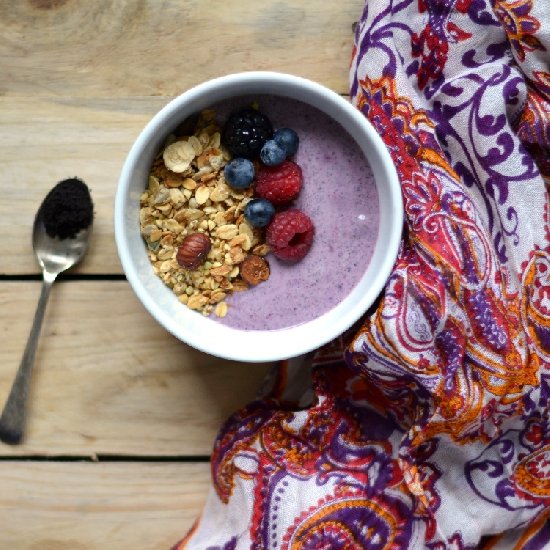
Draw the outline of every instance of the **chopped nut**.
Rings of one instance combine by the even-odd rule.
[[[208,165],[201,167],[193,176],[192,176],[195,181],[200,180],[204,175],[209,174],[214,170]]]
[[[209,151],[207,150],[208,151],[204,151],[201,155],[197,157],[197,165],[199,169],[206,167],[204,166],[209,166],[209,160],[208,162],[209,156]]]
[[[155,242],[159,240],[162,236],[162,232],[160,229],[156,229],[150,232],[149,241],[151,242]]]
[[[166,229],[170,231],[178,234],[182,232],[184,228],[183,226],[174,219],[167,219],[164,224]]]
[[[226,200],[229,196],[229,190],[219,185],[214,189],[210,195],[210,199],[214,202],[220,202]]]
[[[201,295],[194,295],[188,298],[187,306],[191,309],[199,309],[208,303],[208,299],[205,297]]]
[[[201,175],[200,181],[204,183],[206,183],[215,179],[216,175],[215,173],[209,173],[211,174],[206,174],[202,176]]]
[[[227,224],[221,226],[217,229],[216,234],[219,238],[226,240],[230,240],[237,235],[238,229],[236,225],[231,224]]]
[[[264,243],[259,245],[255,246],[253,250],[253,253],[259,256],[263,256],[267,255],[270,251],[270,246]]]
[[[165,204],[159,205],[156,208],[164,214],[166,214],[172,209],[172,205],[169,203]]]
[[[244,235],[244,240],[241,246],[242,246],[243,250],[248,251],[250,250],[251,246],[252,246],[250,237],[248,235]]]
[[[203,146],[207,146],[208,145],[210,141],[210,137],[207,132],[201,132],[198,136],[198,138],[200,142]]]
[[[230,245],[233,247],[242,245],[242,244],[245,240],[245,235],[241,234],[239,234],[230,241]]]
[[[216,223],[215,224],[220,226],[225,224],[226,223],[225,214],[223,211],[219,211],[214,215],[214,219],[212,220]]]
[[[203,186],[199,186],[195,192],[195,198],[196,200],[198,205],[203,205],[208,200],[210,195],[210,191],[207,187]]]
[[[197,185],[197,183],[191,178],[186,178],[183,182],[183,187],[187,190],[192,190],[196,189]]]
[[[242,280],[236,280],[233,284],[233,291],[238,291],[236,292],[247,290],[249,287],[245,281],[241,279]]]
[[[200,209],[194,208],[188,208],[185,212],[185,218],[189,221],[190,221],[196,220],[201,218],[205,215],[204,214]]]
[[[186,201],[186,199],[184,195],[180,190],[176,188],[173,188],[169,190],[169,195],[170,201],[172,205],[177,207]]]
[[[195,156],[199,156],[202,152],[203,151],[203,147],[201,143],[197,137],[195,136],[189,136],[188,141],[193,148],[195,153]]]
[[[159,190],[159,180],[155,176],[151,175],[148,182],[149,183],[148,188],[149,194],[152,195],[156,195],[156,194]]]
[[[212,294],[210,298],[210,303],[212,304],[217,303],[224,299],[225,299],[226,295],[227,294],[221,291],[217,291],[213,293]]]
[[[220,169],[225,165],[225,161],[220,151],[219,154],[209,156],[209,160],[210,166],[216,170]]]
[[[230,254],[231,258],[233,264],[237,264],[242,262],[245,258],[245,254],[241,248],[237,246],[233,246],[230,250]]]
[[[157,230],[158,229],[156,225],[154,224],[148,224],[146,225],[142,224],[141,229],[141,234],[146,237],[149,237],[152,233],[152,232]]]
[[[229,280],[225,279],[223,279],[220,283],[220,288],[227,290],[231,290],[233,286],[231,282]]]
[[[171,173],[166,177],[165,181],[165,185],[169,188],[176,188],[181,187],[182,184],[184,180],[183,179],[180,174],[172,173]]]
[[[228,265],[222,265],[222,266],[214,268],[211,269],[210,272],[212,276],[216,277],[220,276],[221,277],[225,276],[229,274],[232,268]]]
[[[209,143],[209,147],[213,149],[219,149],[221,141],[221,136],[220,132],[215,132],[212,136]]]
[[[170,260],[166,260],[161,263],[159,269],[161,273],[166,273],[170,271],[172,269],[172,265]]]
[[[167,260],[172,258],[173,247],[172,249],[172,247],[168,248],[164,248],[157,253],[157,256],[159,260]],[[162,267],[161,270],[162,272]]]
[[[248,260],[247,252],[253,248],[255,258],[262,262],[261,256],[267,254],[269,247],[260,240],[263,236],[262,232],[249,226],[243,215],[244,208],[253,196],[253,189],[236,190],[227,185],[223,172],[224,165],[232,158],[221,144],[220,128],[216,125],[214,111],[203,112],[199,116],[194,135],[180,137],[183,133],[167,138],[164,150],[154,160],[150,171],[147,188],[140,196],[140,229],[146,244],[148,257],[156,274],[174,293],[182,304],[207,316],[213,312],[219,317],[224,317],[228,310],[225,300],[229,294],[249,288],[250,281],[246,283],[242,268]],[[265,276],[262,272],[253,276]]]
[[[174,241],[174,235],[171,233],[164,235],[164,236],[160,242],[160,245],[164,247],[171,246],[173,245]],[[169,220],[167,221],[171,221],[173,220]]]

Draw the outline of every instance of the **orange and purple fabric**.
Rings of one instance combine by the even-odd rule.
[[[405,224],[399,255],[380,300],[358,326],[316,353],[311,366],[306,358],[289,360],[279,367],[266,394],[232,416],[220,431],[212,455],[212,486],[203,514],[176,549],[215,550],[513,549],[534,550],[550,548],[550,246],[548,186],[550,182],[550,2],[541,0],[368,0],[357,26],[350,73],[350,98],[382,136],[398,171],[405,210]]]

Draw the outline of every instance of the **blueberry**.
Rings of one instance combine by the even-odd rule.
[[[260,158],[263,163],[267,166],[276,166],[282,163],[286,158],[286,153],[284,149],[274,140],[267,140],[263,146],[260,152]]]
[[[299,139],[297,133],[293,130],[289,128],[281,128],[276,130],[273,136],[273,140],[276,141],[283,150],[285,150],[287,158],[291,157],[295,155],[297,151],[299,143]]]
[[[246,189],[250,186],[255,176],[255,171],[253,163],[249,160],[244,158],[235,158],[225,165],[224,174],[225,179],[230,186],[236,189]]]
[[[262,198],[258,198],[250,201],[246,206],[244,211],[244,215],[248,222],[254,227],[258,227],[258,228],[267,226],[270,222],[275,213],[275,207],[267,200]]]

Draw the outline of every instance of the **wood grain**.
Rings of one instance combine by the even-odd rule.
[[[335,9],[330,3],[314,0],[306,3],[286,1],[246,2],[231,0],[226,2],[166,1],[160,6],[156,0],[140,1],[30,0],[13,3],[9,0],[0,0],[0,143],[0,234],[0,275],[16,275],[40,272],[31,250],[31,228],[35,212],[48,190],[65,177],[79,176],[90,186],[95,204],[94,232],[91,248],[83,263],[72,270],[76,273],[122,274],[114,241],[113,206],[117,182],[125,158],[134,140],[152,116],[175,95],[210,77],[244,70],[261,69],[278,70],[309,77],[345,94],[347,90],[347,67],[352,45],[351,23],[360,15],[363,0],[352,0]]]
[[[0,443],[0,455],[144,455],[148,456],[209,455],[215,435],[223,422],[231,413],[254,398],[268,369],[268,365],[245,364],[218,359],[190,348],[164,331],[139,303],[125,281],[59,282],[53,288],[37,355],[31,392],[27,438],[23,445],[13,447]],[[4,402],[21,357],[39,292],[39,282],[4,282],[0,283],[0,333],[3,343],[0,349],[0,402]]]
[[[208,491],[209,481],[209,464],[145,463],[83,463],[51,462],[41,463],[8,461],[0,463],[0,547],[6,549],[29,550],[91,550],[116,549],[147,550],[158,549],[167,550],[184,536],[200,513]]]
[[[77,176],[82,178],[90,188],[94,204],[94,226],[90,249],[83,262],[74,269],[74,273],[121,273],[122,269],[119,262],[114,239],[113,214],[114,199],[120,171],[133,142],[154,113],[167,103],[170,98],[88,98],[82,99],[65,97],[51,98],[0,98],[0,224],[0,274],[10,275],[40,272],[31,248],[31,229],[36,211],[48,191],[61,179]]]
[[[0,97],[0,224],[0,275],[39,274],[39,269],[31,247],[31,228],[36,211],[48,191],[63,178],[80,176],[90,187],[94,204],[94,226],[90,249],[83,262],[73,269],[72,273],[91,274],[122,274],[114,239],[113,210],[117,183],[122,166],[134,140],[153,115],[171,99],[162,97],[104,98],[72,98],[68,97],[42,98]]]
[[[365,0],[341,2],[285,0],[209,0],[0,0],[0,276],[11,276],[40,273],[31,249],[31,227],[35,212],[48,190],[60,179],[79,175],[90,186],[95,205],[94,235],[88,255],[74,273],[115,275],[122,273],[115,247],[113,227],[113,206],[118,176],[131,145],[151,117],[174,96],[211,77],[246,70],[276,70],[311,78],[342,94],[348,91],[348,65],[352,48],[352,23],[360,17]],[[208,456],[217,430],[230,413],[253,399],[270,366],[222,361],[192,349],[165,332],[142,307],[125,281],[61,281],[53,290],[36,359],[26,441],[19,447],[0,444],[0,547],[20,550],[167,549],[185,534],[200,511],[209,487],[209,464],[177,462],[180,457]],[[26,342],[39,293],[39,282],[0,280],[0,407],[6,397]],[[59,462],[61,454],[75,457],[118,456],[130,462]],[[151,457],[172,457],[174,462],[149,462]]]
[[[292,73],[313,79],[339,92],[347,91],[347,70],[352,48],[352,24],[361,14],[364,0],[351,0],[335,3],[322,0],[271,0],[262,2],[181,0],[93,0],[30,0],[24,1],[0,0],[0,95],[17,95],[123,97],[145,95],[173,96],[205,79],[229,73],[250,70],[273,70]]]

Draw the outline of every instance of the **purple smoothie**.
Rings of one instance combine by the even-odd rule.
[[[378,196],[370,166],[356,143],[340,125],[321,111],[301,102],[281,97],[263,95],[219,104],[213,107],[222,118],[233,110],[247,106],[255,100],[261,109],[272,121],[274,128],[289,127],[296,131],[300,140],[298,152],[293,160],[301,166],[304,178],[302,190],[297,200],[290,207],[298,207],[312,219],[316,231],[313,244],[308,254],[300,262],[290,263],[280,261],[271,254],[267,256],[271,271],[269,280],[243,292],[236,292],[226,300],[229,307],[226,317],[217,321],[231,327],[248,330],[273,330],[286,328],[307,322],[324,314],[342,301],[359,281],[369,264],[377,238],[379,222]]]

